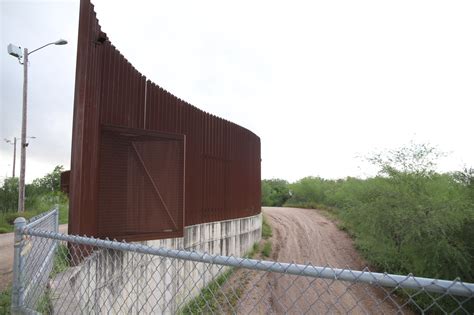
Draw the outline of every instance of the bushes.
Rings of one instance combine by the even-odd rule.
[[[282,206],[290,197],[288,183],[287,181],[279,179],[272,179],[268,180],[262,180],[261,184],[262,186],[261,190],[262,192],[262,206]]]
[[[341,180],[327,180],[316,177],[307,177],[289,185],[292,197],[285,204],[294,206],[331,209],[341,222],[343,227],[355,238],[355,244],[370,264],[376,266],[379,271],[445,279],[454,279],[458,277],[467,282],[474,282],[474,202],[474,169],[466,169],[461,172],[446,174],[435,173],[435,160],[440,154],[430,146],[412,144],[412,146],[376,155],[369,160],[379,166],[380,172],[377,176],[365,179],[348,178]]]
[[[0,314],[10,314],[11,300],[11,287],[8,287],[8,288],[1,292],[0,293]]]
[[[56,166],[53,171],[41,178],[36,179],[30,184],[26,185],[25,200],[25,211],[21,215],[27,219],[46,211],[50,210],[55,205],[59,205],[60,214],[59,219],[60,223],[66,223],[68,219],[68,199],[66,195],[60,191],[60,175],[63,169],[62,166]],[[18,203],[18,178],[6,178],[0,189],[0,233],[12,232],[13,228],[13,222],[19,215],[17,211]]]
[[[367,190],[353,206],[341,209],[340,216],[346,226],[356,236],[356,244],[364,253],[371,263],[385,271],[399,273],[412,273],[421,276],[452,279],[458,276],[465,280],[474,278],[471,262],[473,258],[467,248],[472,240],[464,239],[465,230],[472,220],[473,209],[466,198],[465,189],[448,175],[436,175],[424,178],[410,174],[402,173],[395,177],[375,179],[368,182],[377,182],[377,185],[367,185]]]
[[[380,172],[377,176],[365,179],[349,178],[338,180],[328,180],[317,177],[307,177],[289,185],[291,197],[287,201],[285,205],[304,207],[332,209],[346,230],[354,236],[356,245],[370,263],[382,271],[405,274],[412,273],[418,276],[452,279],[459,277],[465,281],[474,281],[474,200],[474,171],[469,169],[453,174],[439,174],[434,171],[436,159],[440,154],[430,146],[412,144],[412,146],[375,155],[370,160],[379,166]]]
[[[18,206],[18,178],[6,178],[3,183],[3,184],[0,188],[0,213],[13,212],[17,210]]]

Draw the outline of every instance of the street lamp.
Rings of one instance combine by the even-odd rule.
[[[14,137],[14,140],[12,141],[8,139],[4,139],[7,143],[12,145],[14,146],[13,159],[13,165],[12,174],[12,178],[15,178],[15,173],[16,153],[16,149],[17,137]]]
[[[13,141],[9,139],[4,138],[4,141],[9,144],[14,146],[13,154],[13,161],[12,174],[12,178],[15,178],[16,162],[16,145],[18,138],[14,136]],[[36,139],[36,137],[35,136],[31,136],[26,138],[32,139]]]
[[[28,144],[26,143],[27,113],[27,96],[28,62],[28,56],[33,53],[41,49],[50,45],[63,45],[67,44],[67,41],[63,39],[58,40],[47,44],[40,47],[29,52],[27,48],[24,48],[22,53],[21,47],[9,44],[7,48],[9,54],[19,59],[20,64],[23,64],[23,72],[24,76],[23,85],[23,97],[22,120],[21,143],[21,157],[19,185],[19,193],[18,212],[24,212],[25,192],[25,177],[26,147]],[[23,62],[20,61],[23,57]]]

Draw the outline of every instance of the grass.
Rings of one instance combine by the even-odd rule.
[[[222,289],[222,287],[226,282],[235,272],[237,268],[230,267],[229,269],[212,281],[204,288],[201,290],[200,294],[185,305],[178,313],[183,314],[219,313],[219,305],[229,305],[232,309],[237,303],[244,291],[243,286],[245,279],[238,279],[239,284],[236,288],[234,287],[226,293]],[[259,252],[260,248],[259,244],[255,242],[252,247],[243,257],[251,259]]]
[[[248,258],[250,259],[252,258],[259,252],[260,248],[259,243],[257,242],[255,243],[254,243],[251,250],[245,255],[244,254],[244,258]]]
[[[60,273],[64,271],[68,268],[70,267],[69,260],[69,251],[67,246],[63,244],[60,244],[56,250],[52,271],[50,276],[51,278]]]
[[[3,213],[5,212],[0,213],[0,234],[5,233],[13,232],[14,228],[14,220],[18,217],[23,217],[28,220],[35,216],[48,211],[52,209],[55,205],[47,205],[45,204],[38,207],[37,210],[29,210],[24,212],[20,214],[17,212],[11,212]],[[68,204],[67,200],[59,204],[59,224],[63,224],[68,223]]]
[[[5,290],[1,292],[0,293],[0,314],[10,314],[11,298],[11,287],[10,287]]]
[[[49,277],[50,279],[54,277],[58,274],[66,270],[70,266],[68,258],[69,254],[68,246],[61,244],[57,247],[54,258],[53,267]],[[52,293],[48,285],[44,293],[40,299],[39,299],[37,308],[40,313],[44,313],[46,314],[50,313],[53,308],[52,300],[53,298]]]
[[[211,313],[215,313],[218,309],[220,303],[219,302],[223,299],[228,299],[220,289],[221,287],[234,272],[234,268],[229,268],[229,269],[212,281],[204,288],[202,289],[200,294],[195,298],[186,304],[178,313],[181,314],[192,314]],[[235,297],[235,303],[236,303],[239,297]],[[228,301],[231,303],[234,301]]]
[[[264,239],[268,239],[269,238],[273,235],[271,226],[269,225],[265,215],[262,215],[262,236]]]
[[[53,310],[52,298],[52,294],[50,288],[46,288],[44,293],[38,301],[37,304],[37,309],[40,314],[52,314],[51,310]]]
[[[262,236],[263,240],[266,240],[263,244],[261,251],[262,256],[267,258],[271,256],[270,255],[272,250],[272,244],[270,240],[268,239],[273,236],[273,232],[271,227],[265,215],[262,215]]]
[[[270,256],[272,249],[272,245],[271,241],[266,241],[264,244],[261,252],[264,257],[270,257]]]

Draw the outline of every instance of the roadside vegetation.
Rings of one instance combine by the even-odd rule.
[[[354,239],[356,247],[370,264],[380,271],[443,279],[460,279],[467,282],[474,282],[474,169],[470,168],[451,173],[436,173],[436,162],[441,153],[427,144],[412,144],[410,146],[387,152],[382,152],[367,159],[379,168],[378,175],[367,179],[353,178],[330,180],[317,177],[307,177],[281,187],[285,180],[269,180],[262,182],[262,205],[297,207],[323,209],[339,222],[339,226],[350,234]],[[279,203],[269,201],[286,200]],[[282,196],[274,196],[280,191]]]
[[[190,301],[177,312],[181,314],[222,313],[225,313],[234,309],[245,290],[244,289],[250,280],[249,277],[250,273],[246,272],[242,272],[239,268],[229,267],[229,268],[203,288],[198,296]],[[252,248],[242,257],[252,259],[266,258],[270,256],[272,248],[271,241],[268,239],[273,235],[272,230],[265,216],[262,214],[262,240],[253,244]],[[222,310],[222,306],[229,309]]]
[[[281,206],[286,203],[286,202],[290,197],[290,193],[289,184],[286,180],[280,179],[269,179],[265,180],[262,180],[261,184],[262,198],[262,205],[267,206],[277,206],[275,207]]]
[[[185,305],[178,313],[181,314],[191,314],[214,313],[218,312],[220,307],[223,305],[235,306],[242,293],[240,285],[233,292],[224,292],[222,288],[235,271],[235,268],[230,268],[210,282],[207,286],[202,289],[200,294]]]
[[[10,314],[11,300],[11,287],[8,287],[8,288],[1,292],[0,293],[0,314]]]
[[[52,172],[41,178],[36,179],[30,184],[26,184],[25,201],[25,212],[20,215],[27,219],[28,219],[51,209],[58,204],[60,213],[59,218],[60,224],[67,223],[68,217],[68,199],[66,195],[60,191],[60,175],[63,170],[63,166],[56,166]],[[18,178],[6,178],[3,182],[0,188],[0,233],[13,232],[13,222],[20,214],[17,212],[18,202]]]
[[[222,310],[222,307],[232,309],[236,306],[244,291],[244,287],[249,281],[247,274],[238,273],[239,269],[234,267],[227,267],[229,268],[212,281],[205,287],[201,289],[200,294],[191,300],[183,307],[178,312],[178,314],[226,313],[226,310]],[[246,258],[252,259],[259,253],[260,247],[258,243],[254,243],[251,249],[243,256]],[[233,284],[229,285],[230,281]]]
[[[271,240],[268,239],[271,238],[273,234],[272,229],[267,220],[266,216],[262,214],[262,246],[261,253],[264,258],[269,258],[272,250],[272,245]]]

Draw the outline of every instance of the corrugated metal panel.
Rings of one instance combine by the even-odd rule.
[[[76,77],[70,193],[70,232],[105,237],[117,237],[133,240],[169,237],[181,235],[183,225],[189,225],[252,215],[260,212],[260,139],[254,134],[242,127],[202,111],[180,99],[147,79],[130,64],[110,42],[101,29],[92,6],[88,0],[81,0]],[[162,202],[158,195],[157,190],[162,194]],[[131,141],[134,137],[143,141]]]

